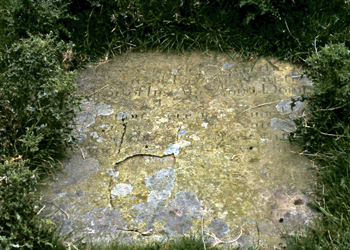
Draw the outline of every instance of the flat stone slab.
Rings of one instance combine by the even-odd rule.
[[[72,239],[84,236],[93,241],[107,241],[113,239],[125,242],[133,242],[137,240],[162,240],[184,234],[196,233],[204,235],[215,244],[215,237],[227,242],[236,240],[230,244],[247,247],[258,242],[268,249],[281,243],[280,231],[287,227],[293,228],[305,224],[314,213],[306,205],[310,200],[314,178],[309,160],[295,152],[287,139],[288,133],[296,129],[292,119],[302,114],[303,106],[299,103],[292,109],[290,99],[307,92],[311,83],[306,79],[301,79],[299,69],[287,63],[276,62],[271,59],[248,62],[222,54],[193,52],[183,55],[156,53],[129,53],[81,70],[77,80],[79,93],[86,96],[75,121],[74,134],[79,136],[79,146],[64,163],[64,171],[57,174],[57,182],[49,181],[43,191],[47,207],[45,211],[57,223],[65,222],[62,234],[73,230]]]

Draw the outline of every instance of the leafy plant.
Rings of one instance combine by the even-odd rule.
[[[20,120],[18,116],[11,107],[9,101],[5,98],[4,93],[2,89],[0,89],[0,152],[5,153],[6,151],[8,155],[14,155],[14,141],[16,140],[17,132],[20,128]],[[0,155],[0,160],[7,158],[7,155]]]
[[[40,197],[37,191],[38,177],[37,172],[29,169],[26,165],[24,161],[13,159],[0,164],[0,249],[52,249],[51,238],[55,228],[49,220],[42,219],[37,216],[41,208],[38,203]]]
[[[306,152],[322,160],[322,167],[318,170],[320,187],[318,191],[319,196],[327,202],[318,204],[324,216],[320,223],[310,230],[310,237],[295,239],[294,243],[289,242],[289,247],[313,249],[338,247],[349,250],[350,205],[347,201],[349,196],[349,111],[349,52],[345,45],[349,45],[349,22],[350,5],[348,1],[340,0],[299,1],[289,0],[241,0],[237,1],[217,0],[155,0],[151,1],[133,0],[110,1],[106,0],[16,0],[12,1],[0,0],[0,187],[0,248],[54,248],[59,241],[57,237],[50,243],[51,228],[49,224],[37,218],[38,209],[36,201],[41,200],[36,193],[37,175],[42,171],[51,171],[55,160],[64,154],[66,147],[73,142],[69,126],[74,116],[74,108],[78,107],[79,100],[74,94],[74,72],[66,71],[72,65],[66,61],[76,60],[76,65],[102,56],[106,58],[130,49],[145,51],[155,49],[162,51],[175,50],[179,52],[192,49],[215,50],[227,53],[238,53],[246,59],[262,56],[272,56],[299,63],[312,54],[306,61],[309,65],[306,73],[314,82],[314,93],[300,99],[309,101],[307,115],[297,121],[298,129],[294,135],[300,138]],[[157,248],[190,248],[194,246],[203,247],[200,241],[190,239],[188,243],[169,244],[165,243],[151,246]],[[21,158],[28,159],[25,163],[14,161]],[[123,246],[117,244],[110,249],[115,249]],[[331,42],[344,44],[324,45]],[[5,161],[9,157],[14,157],[13,161]],[[318,47],[319,51],[311,52]],[[7,193],[14,195],[8,198]]]
[[[72,2],[69,9],[69,15],[76,18],[71,22],[65,22],[68,29],[74,32],[72,39],[74,43],[78,44],[76,51],[82,55],[83,60],[102,56],[109,57],[126,50],[135,49],[144,51],[154,49],[165,51],[175,50],[181,52],[191,49],[199,49],[205,51],[210,49],[230,53],[235,52],[247,57],[272,56],[300,63],[311,54],[314,42],[322,46],[330,42],[349,42],[348,21],[348,15],[350,11],[350,4],[342,0],[329,1],[325,0],[320,0],[316,6],[312,0],[301,1],[283,0],[251,0],[229,1],[215,0],[211,1],[193,0],[159,0],[149,1],[133,0],[107,1],[103,0],[85,1],[78,0]]]
[[[18,116],[20,125],[15,134],[11,135],[13,139],[12,143],[16,154],[20,155],[25,159],[33,159],[29,164],[34,164],[33,168],[41,161],[49,159],[56,159],[64,153],[67,146],[73,142],[70,125],[74,117],[74,108],[78,107],[79,102],[78,98],[74,95],[75,89],[74,78],[75,80],[75,72],[66,71],[62,66],[62,52],[69,48],[73,44],[66,44],[62,42],[56,42],[52,34],[40,37],[31,36],[29,39],[22,39],[17,43],[12,45],[8,52],[8,57],[9,63],[8,70],[1,75],[1,86],[13,112]],[[1,152],[2,154],[6,155],[13,152]]]
[[[6,52],[13,42],[17,41],[20,39],[28,38],[32,35],[43,35],[48,34],[51,32],[56,36],[58,36],[62,39],[69,40],[72,32],[65,27],[65,22],[68,21],[74,20],[74,18],[68,15],[67,11],[69,6],[69,1],[55,0],[48,1],[46,0],[13,0],[9,1],[5,0],[0,0],[0,38],[5,38],[0,41],[0,54],[5,58]],[[4,60],[1,62],[5,63],[8,61]]]
[[[349,232],[350,222],[350,205],[349,201],[350,191],[350,152],[349,148],[350,138],[350,101],[350,50],[343,44],[331,44],[320,48],[311,55],[306,61],[307,65],[305,73],[313,82],[313,92],[298,99],[302,101],[307,101],[307,108],[304,112],[304,116],[296,120],[297,129],[292,135],[291,139],[298,139],[307,154],[319,165],[316,169],[318,181],[316,192],[318,197],[317,207],[322,214],[321,218],[316,220],[316,224],[308,229],[307,235],[303,236],[288,237],[288,249],[348,249],[350,245],[350,236]]]
[[[305,61],[308,65],[305,71],[305,75],[309,77],[313,83],[313,91],[311,95],[302,97],[301,101],[308,100],[308,106],[305,116],[296,120],[298,130],[293,134],[299,136],[303,141],[304,148],[307,152],[312,154],[324,151],[325,146],[333,143],[334,138],[339,142],[343,140],[349,141],[345,135],[349,132],[350,112],[350,50],[343,44],[330,44],[313,53],[314,54]]]

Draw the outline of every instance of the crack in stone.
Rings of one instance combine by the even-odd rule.
[[[143,153],[139,154],[135,154],[130,156],[128,156],[116,163],[115,162],[115,167],[121,163],[122,163],[132,158],[137,157],[152,157],[161,158],[169,156],[173,156],[174,158],[175,159],[176,159],[176,155],[175,157],[174,153],[161,155],[145,154],[141,154]]]
[[[108,202],[111,208],[115,208],[114,207],[112,203],[112,196],[111,191],[112,193],[112,188],[113,176],[110,176],[108,186],[109,184],[109,191]]]
[[[120,153],[122,145],[126,131],[127,125],[126,127],[127,123],[127,121],[126,123],[124,118],[122,119],[123,125],[123,131],[120,143],[119,145],[118,154]]]

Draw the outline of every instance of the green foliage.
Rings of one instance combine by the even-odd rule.
[[[68,4],[62,4],[62,1],[31,1],[27,0],[9,1],[0,0],[0,124],[0,249],[66,249],[54,233],[55,227],[49,220],[39,219],[38,214],[43,206],[39,206],[40,197],[37,191],[38,174],[42,172],[52,172],[55,160],[64,154],[67,146],[73,142],[70,125],[74,117],[74,108],[78,107],[78,98],[74,95],[75,87],[74,83],[75,72],[66,71],[64,63],[67,58],[67,53],[72,51],[73,43],[58,42],[57,37],[70,37],[69,33],[62,24],[64,19],[69,18],[65,12]],[[8,157],[16,157],[7,162]],[[14,162],[22,159],[27,159],[22,162]]]
[[[296,120],[297,129],[291,138],[298,138],[304,147],[305,152],[312,155],[319,166],[317,170],[318,177],[317,194],[319,198],[317,206],[322,215],[315,225],[309,228],[307,236],[296,236],[288,239],[290,249],[326,249],[350,249],[350,243],[350,170],[350,151],[349,147],[350,141],[350,104],[349,100],[350,94],[350,52],[344,44],[331,44],[317,50],[306,60],[308,64],[305,73],[313,82],[313,92],[299,99],[307,100],[307,108],[304,116]]]
[[[288,238],[289,249],[325,249],[336,248],[349,249],[350,229],[349,176],[349,116],[349,52],[345,45],[349,46],[349,18],[350,4],[343,0],[298,1],[290,0],[211,0],[155,0],[151,1],[135,0],[13,0],[0,0],[0,191],[0,248],[22,246],[26,244],[28,249],[62,248],[57,237],[50,243],[51,228],[48,223],[37,218],[39,196],[36,194],[37,174],[33,169],[51,171],[51,164],[64,153],[67,146],[73,142],[69,126],[75,116],[73,111],[79,104],[74,94],[75,88],[73,83],[75,72],[65,71],[71,60],[78,65],[82,62],[102,56],[109,57],[130,49],[145,51],[153,49],[164,51],[175,50],[179,52],[192,49],[211,50],[241,54],[245,59],[262,56],[272,56],[299,63],[312,54],[306,61],[309,65],[306,74],[314,81],[314,93],[300,98],[309,102],[306,116],[296,121],[298,129],[294,135],[301,140],[306,152],[314,155],[323,162],[318,172],[320,182],[318,194],[321,199],[318,206],[324,217],[315,226],[310,228],[306,237]],[[202,241],[193,238],[173,243],[158,243],[147,247],[154,249],[203,249]],[[26,165],[5,160],[8,156],[27,159]],[[117,243],[106,249],[144,248],[142,246],[123,246]],[[311,53],[317,46],[320,51]]]
[[[278,12],[274,7],[273,2],[270,0],[241,0],[239,3],[239,7],[241,8],[244,6],[250,7],[250,11],[247,12],[245,18],[243,22],[245,24],[249,24],[250,21],[255,19],[257,16],[269,14],[270,15],[275,15],[279,18],[279,14]]]
[[[118,242],[116,241],[112,242],[108,245],[98,244],[89,245],[85,247],[79,247],[79,249],[100,250],[133,250],[137,249],[138,250],[189,250],[187,249],[196,250],[201,250],[205,249],[216,250],[220,249],[218,246],[214,246],[207,241],[205,247],[203,243],[202,238],[191,235],[192,236],[184,236],[175,240],[170,240],[162,242],[156,241],[157,242],[141,243],[137,243],[132,245]],[[233,250],[236,249],[240,249],[239,247],[237,248],[229,248]],[[256,249],[258,248],[251,247],[248,249]]]
[[[52,31],[56,35],[64,35],[69,37],[71,35],[69,31],[64,27],[63,22],[65,20],[71,20],[71,16],[67,15],[67,10],[70,3],[65,3],[60,0],[53,0],[49,1],[45,0],[16,0],[11,2],[11,6],[9,9],[8,18],[7,18],[9,30],[11,33],[18,34],[20,38],[27,36],[28,38],[28,34],[33,34],[37,35],[42,34],[46,34]]]
[[[7,53],[6,52],[12,43],[22,38],[29,38],[30,34],[35,35],[43,35],[51,32],[55,35],[67,40],[71,37],[71,33],[64,25],[65,22],[75,19],[66,14],[70,3],[59,0],[14,0],[8,1],[4,0],[0,0],[0,38],[4,38],[4,40],[0,40],[0,54],[4,59]]]
[[[37,217],[40,208],[37,203],[40,199],[37,189],[38,177],[36,171],[32,171],[27,167],[23,161],[17,162],[13,160],[0,163],[0,249],[52,249],[51,240],[54,228],[52,224],[48,221]]]
[[[349,141],[343,135],[349,133],[350,111],[350,50],[343,44],[331,44],[321,48],[319,52],[315,52],[311,57],[306,60],[308,64],[305,74],[313,81],[313,91],[311,95],[301,98],[308,100],[308,109],[305,116],[296,121],[298,130],[294,133],[302,138],[305,150],[309,153],[316,153],[324,151],[324,147],[332,144],[336,137],[339,143],[344,140]]]
[[[75,72],[66,71],[62,66],[62,52],[68,49],[73,45],[55,41],[50,34],[44,37],[36,37],[32,36],[27,39],[22,39],[17,43],[12,45],[8,52],[8,58],[9,63],[7,71],[1,75],[1,85],[6,98],[9,102],[12,110],[17,116],[20,124],[14,134],[7,134],[7,138],[12,138],[10,143],[14,146],[0,153],[3,155],[21,155],[26,159],[32,159],[31,164],[43,164],[43,160],[51,159],[55,159],[61,156],[67,146],[73,142],[70,125],[75,115],[73,109],[78,106],[78,100],[74,94],[75,88],[74,82],[75,76]]]
[[[349,93],[350,67],[349,68],[350,56],[350,50],[346,48],[344,44],[330,44],[332,45],[327,45],[319,52],[315,53],[309,58],[306,61],[309,65],[305,73],[315,82],[314,90],[316,95],[332,94],[329,101],[334,103],[339,101],[344,102],[344,98],[348,97]]]
[[[318,200],[316,206],[321,213],[321,217],[315,221],[315,225],[309,225],[306,235],[298,235],[287,238],[288,245],[288,249],[350,249],[350,203],[349,199],[350,195],[350,160],[349,139],[346,140],[334,139],[327,139],[327,142],[323,144],[323,149],[314,159],[319,165],[317,170],[318,178],[317,192]],[[350,134],[345,134],[349,138]]]
[[[156,0],[152,1],[132,0],[108,1],[102,0],[88,1],[78,0],[72,2],[69,9],[69,15],[77,18],[73,21],[66,24],[67,28],[75,34],[72,38],[73,42],[79,45],[76,50],[86,58],[101,56],[111,56],[131,48],[146,51],[154,48],[164,51],[175,50],[180,52],[195,48],[205,51],[212,49],[227,52],[234,51],[246,57],[273,56],[298,62],[310,55],[316,39],[317,45],[323,46],[330,42],[349,42],[348,22],[349,4],[342,0],[329,1],[321,0],[316,3],[312,0],[301,1],[285,0],[250,0],[230,1],[216,0],[212,1],[194,0]]]
[[[2,89],[0,89],[0,152],[3,152],[2,153],[11,151],[13,150],[9,150],[14,147],[14,143],[17,133],[18,130],[20,130],[20,120],[18,116],[10,106],[10,102],[6,99]],[[0,155],[0,160],[4,159],[7,157],[4,155]]]
[[[12,42],[22,38],[29,38],[28,32],[34,35],[46,34],[51,31],[61,39],[72,42],[76,44],[74,62],[79,64],[83,61],[103,56],[111,56],[131,48],[144,51],[156,48],[163,51],[176,50],[180,52],[195,48],[206,51],[210,49],[227,52],[234,51],[246,57],[273,56],[298,62],[310,55],[315,42],[322,46],[330,42],[349,42],[348,19],[350,4],[342,0],[321,0],[316,3],[312,0],[301,1],[285,0],[247,0],[231,1],[215,0],[211,1],[199,0],[156,0],[152,1],[134,0],[74,0],[57,0],[53,1],[39,0],[20,0],[10,1],[0,0],[2,6],[0,27],[3,28],[1,34],[8,34],[3,38],[12,37],[9,41],[0,41],[0,56],[5,58],[7,48]]]

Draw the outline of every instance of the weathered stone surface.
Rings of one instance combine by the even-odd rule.
[[[82,110],[76,118],[74,133],[80,137],[79,146],[63,164],[65,168],[57,177],[57,182],[49,182],[43,190],[47,206],[46,212],[56,223],[66,221],[63,234],[75,230],[72,237],[76,239],[84,235],[94,241],[105,241],[115,238],[129,243],[139,239],[163,239],[193,232],[201,234],[201,222],[209,240],[214,241],[213,234],[225,241],[233,240],[242,232],[241,236],[234,244],[245,246],[259,242],[268,249],[279,244],[281,226],[293,226],[306,222],[313,213],[306,205],[313,180],[309,161],[294,152],[286,137],[295,128],[292,119],[302,114],[303,108],[299,102],[292,110],[290,98],[303,94],[311,83],[306,79],[301,79],[299,69],[287,63],[276,62],[272,65],[264,60],[253,63],[243,63],[240,58],[232,59],[225,55],[212,53],[208,54],[194,52],[184,55],[153,53],[130,53],[82,70],[77,81],[80,93],[90,97],[83,101]]]

